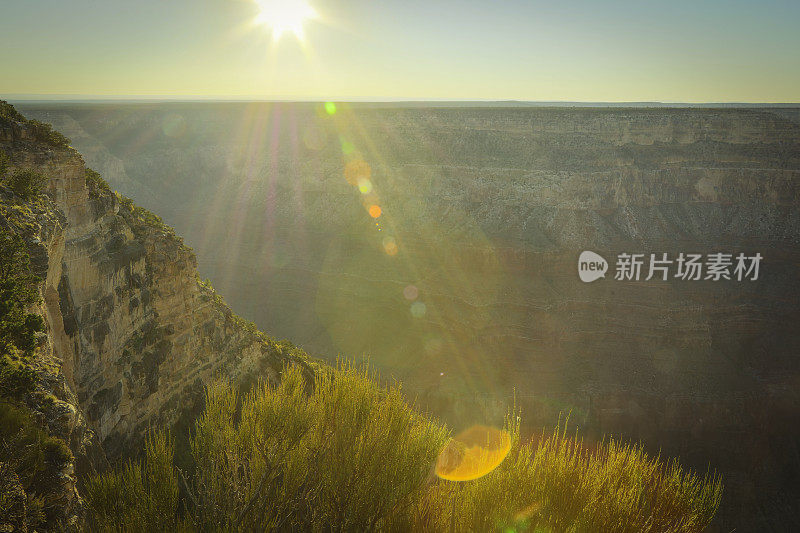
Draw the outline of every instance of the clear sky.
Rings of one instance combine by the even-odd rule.
[[[281,0],[277,11],[265,10],[259,24],[257,0],[8,0],[0,11],[0,98],[55,95],[66,96],[244,98],[336,100],[452,99],[475,100],[727,102],[800,102],[800,2],[796,0],[591,1],[353,0],[305,0],[316,15],[303,21],[300,37],[288,27],[276,41],[273,26],[287,19],[303,0]]]

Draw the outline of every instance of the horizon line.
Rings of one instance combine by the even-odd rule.
[[[479,98],[475,99],[457,98],[290,98],[270,98],[254,96],[207,96],[185,95],[170,96],[164,95],[119,95],[59,94],[12,94],[0,95],[0,99],[23,103],[89,103],[108,102],[131,103],[304,103],[314,104],[328,102],[343,103],[376,104],[429,103],[445,103],[450,104],[467,103],[548,105],[621,106],[755,106],[782,107],[800,107],[800,102],[738,101],[705,101],[699,102],[683,101],[639,100],[611,101],[595,100],[540,100]]]

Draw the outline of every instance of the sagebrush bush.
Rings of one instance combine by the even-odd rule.
[[[84,498],[87,506],[87,530],[96,531],[136,532],[141,531],[181,531],[189,529],[186,525],[179,521],[177,512],[178,500],[178,481],[172,465],[174,452],[172,443],[168,436],[162,433],[151,433],[147,438],[145,444],[145,456],[142,462],[127,461],[120,470],[105,473],[90,479],[86,485]]]
[[[326,530],[371,530],[388,527],[402,520],[420,496],[424,481],[446,437],[445,429],[410,409],[397,387],[380,388],[367,370],[342,363],[337,369],[318,373],[313,383],[306,383],[299,367],[287,367],[277,388],[262,384],[243,399],[237,424],[235,390],[228,385],[217,383],[208,389],[206,411],[198,421],[191,449],[197,465],[195,477],[199,525],[205,527],[241,527],[249,531],[279,528]],[[313,385],[310,395],[305,391]]]
[[[622,445],[612,440],[592,447],[585,446],[580,439],[566,435],[566,424],[535,442],[521,443],[519,437],[519,418],[509,420],[506,427],[512,435],[512,450],[504,462],[494,471],[480,479],[465,483],[437,483],[421,503],[416,516],[415,529],[437,531],[541,531],[692,532],[701,531],[709,525],[720,503],[722,488],[720,479],[713,475],[702,477],[684,471],[673,461],[664,462],[647,456],[640,446]]]
[[[39,427],[28,409],[24,406],[0,400],[0,463],[6,464],[18,477],[20,485],[27,495],[29,520],[29,528],[38,524],[38,513],[34,504],[38,495],[46,493],[50,488],[52,467],[58,468],[66,462],[72,460],[72,454],[64,441],[49,435]]]
[[[199,417],[190,441],[195,473],[187,476],[178,472],[186,497],[179,506],[170,440],[149,441],[144,463],[130,463],[120,472],[93,479],[86,494],[93,525],[105,530],[130,531],[137,524],[151,524],[158,531],[187,527],[197,531],[633,531],[700,531],[710,523],[721,499],[721,483],[716,476],[699,477],[683,471],[675,462],[650,458],[637,446],[620,445],[613,440],[590,448],[561,429],[524,444],[519,437],[519,416],[508,416],[505,429],[511,436],[511,452],[496,470],[477,480],[456,483],[435,478],[432,471],[438,453],[448,441],[448,430],[407,405],[397,386],[379,386],[376,375],[346,363],[334,368],[321,369],[310,384],[298,366],[287,367],[278,386],[262,384],[241,398],[230,384],[218,381],[207,387],[205,412]]]

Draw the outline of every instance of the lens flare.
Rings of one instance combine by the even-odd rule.
[[[361,179],[358,181],[358,185],[359,191],[363,194],[369,194],[373,189],[372,182],[368,179]]]
[[[404,288],[403,292],[404,296],[407,300],[411,300],[412,301],[417,299],[419,291],[417,287],[413,285],[409,285]]]
[[[350,161],[345,165],[344,174],[348,183],[354,186],[358,186],[364,180],[369,181],[371,174],[371,168],[369,164],[362,159],[355,159]]]
[[[508,432],[485,426],[477,425],[464,431],[450,441],[440,453],[437,459],[436,470],[436,475],[445,480],[458,481],[466,481],[479,478],[489,473],[500,465],[510,451],[511,445],[511,438]]]
[[[169,137],[176,138],[183,136],[186,130],[186,121],[181,115],[175,114],[171,114],[164,118],[162,125],[162,129],[165,135]]]
[[[340,141],[341,147],[343,154],[347,155],[352,154],[355,150],[355,145],[351,142],[344,138],[340,136]]]
[[[337,109],[336,108],[336,104],[333,102],[328,101],[330,102],[325,102],[324,106],[325,110],[328,115],[332,115],[336,113]]]
[[[380,206],[376,205],[371,205],[368,210],[369,214],[372,218],[379,218],[382,214],[382,210]]]
[[[389,236],[388,236],[383,239],[383,246],[385,251],[388,255],[392,256],[396,255],[398,251],[398,247],[394,238]]]

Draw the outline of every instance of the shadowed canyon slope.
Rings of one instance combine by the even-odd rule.
[[[404,382],[411,396],[457,426],[498,421],[515,396],[532,428],[554,424],[559,411],[568,410],[588,439],[611,434],[642,441],[699,469],[715,468],[725,475],[726,495],[717,521],[727,527],[789,527],[797,522],[800,469],[800,333],[800,114],[796,109],[440,108],[341,106],[333,115],[312,104],[75,104],[19,105],[20,110],[63,131],[112,186],[165,218],[197,253],[199,267],[236,311],[272,334],[290,339],[317,355],[366,357]],[[614,281],[613,260],[618,253],[760,253],[764,258],[757,281]],[[613,263],[607,279],[584,285],[577,276],[577,257],[583,249],[596,251]],[[381,206],[381,217],[370,217],[371,205]]]

